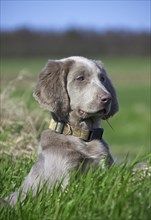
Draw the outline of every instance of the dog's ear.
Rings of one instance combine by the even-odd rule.
[[[107,75],[107,79],[106,84],[105,86],[110,93],[112,97],[112,100],[111,107],[110,111],[106,117],[106,118],[110,118],[109,117],[114,115],[119,109],[119,106],[117,96],[116,91],[109,77]]]
[[[107,116],[106,114],[106,119],[110,117],[111,116],[112,116],[119,110],[119,106],[117,96],[116,91],[106,71],[104,67],[104,64],[100,61],[94,61],[96,65],[100,68],[101,71],[104,71],[107,78],[105,85],[106,88],[110,93],[112,97],[112,102],[110,112],[109,112]]]
[[[67,81],[67,75],[71,66],[73,62],[74,61],[57,61],[49,60],[45,67],[44,68],[39,75],[39,79],[33,94],[35,98],[41,106],[53,113],[57,118],[60,121],[66,121],[69,113],[69,99],[66,87]]]

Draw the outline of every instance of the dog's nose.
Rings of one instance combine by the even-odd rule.
[[[107,104],[110,103],[111,99],[111,95],[110,94],[106,94],[102,96],[101,97],[101,101],[103,104]]]

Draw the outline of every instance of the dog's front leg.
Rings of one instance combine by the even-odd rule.
[[[39,159],[38,160],[32,167],[29,173],[23,182],[21,187],[14,192],[12,194],[5,198],[5,202],[6,201],[12,206],[14,206],[17,202],[20,195],[22,203],[26,197],[28,191],[32,189],[33,193],[33,195],[35,195],[38,189],[41,186],[44,179],[43,180],[43,175],[44,159],[42,155],[39,155]]]

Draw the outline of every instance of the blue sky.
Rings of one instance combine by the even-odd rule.
[[[22,0],[18,1],[12,0],[1,0],[1,30],[11,30],[16,29],[22,27],[27,27],[36,29],[51,30],[62,30],[67,29],[71,27],[82,28],[86,29],[89,28],[98,30],[115,29],[129,29],[133,31],[150,31],[150,25],[151,9],[150,0],[121,0],[117,1],[113,0],[87,1],[50,1]]]

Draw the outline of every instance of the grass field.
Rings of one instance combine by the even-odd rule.
[[[48,219],[57,220],[130,220],[149,220],[151,213],[151,199],[150,178],[151,170],[146,168],[141,170],[134,171],[134,166],[138,160],[127,166],[125,162],[122,164],[113,166],[112,169],[98,170],[94,173],[90,172],[85,175],[77,175],[76,178],[72,177],[65,191],[62,191],[60,185],[52,189],[48,194],[46,186],[37,193],[36,197],[32,198],[31,192],[29,192],[23,206],[19,200],[17,204],[14,208],[8,207],[3,207],[0,211],[0,219],[7,220],[5,219],[18,220],[50,220]],[[17,187],[19,187],[23,179],[29,170],[33,162],[33,159],[22,158],[17,160],[13,160],[8,157],[1,159],[1,166],[3,169],[1,176],[1,188],[3,191],[0,196],[7,195]],[[143,158],[138,162],[146,160],[150,164],[149,155],[148,158]]]
[[[52,219],[56,220],[81,219],[91,220],[96,219],[125,220],[129,219],[133,220],[138,219],[148,220],[150,215],[151,206],[150,173],[150,169],[140,170],[135,173],[133,168],[136,161],[144,163],[150,163],[151,153],[150,130],[150,63],[149,58],[141,58],[132,57],[122,58],[118,57],[114,58],[102,58],[104,62],[117,90],[120,106],[120,110],[118,114],[109,121],[114,130],[113,131],[106,121],[101,124],[105,131],[104,136],[110,146],[111,151],[114,157],[119,161],[127,157],[129,163],[126,167],[126,162],[115,166],[111,169],[98,172],[94,174],[90,172],[85,176],[79,177],[78,181],[72,179],[66,191],[62,193],[59,187],[55,189],[46,196],[44,188],[33,200],[30,195],[22,207],[19,201],[15,209],[7,208],[2,209],[1,219]],[[39,71],[47,61],[47,59],[34,58],[36,59],[13,59],[1,60],[1,110],[0,114],[1,120],[0,127],[1,173],[0,177],[1,187],[0,193],[1,197],[7,195],[20,185],[36,158],[36,153],[39,137],[42,130],[48,127],[50,119],[49,113],[40,108],[33,98],[32,93],[37,77]]]

